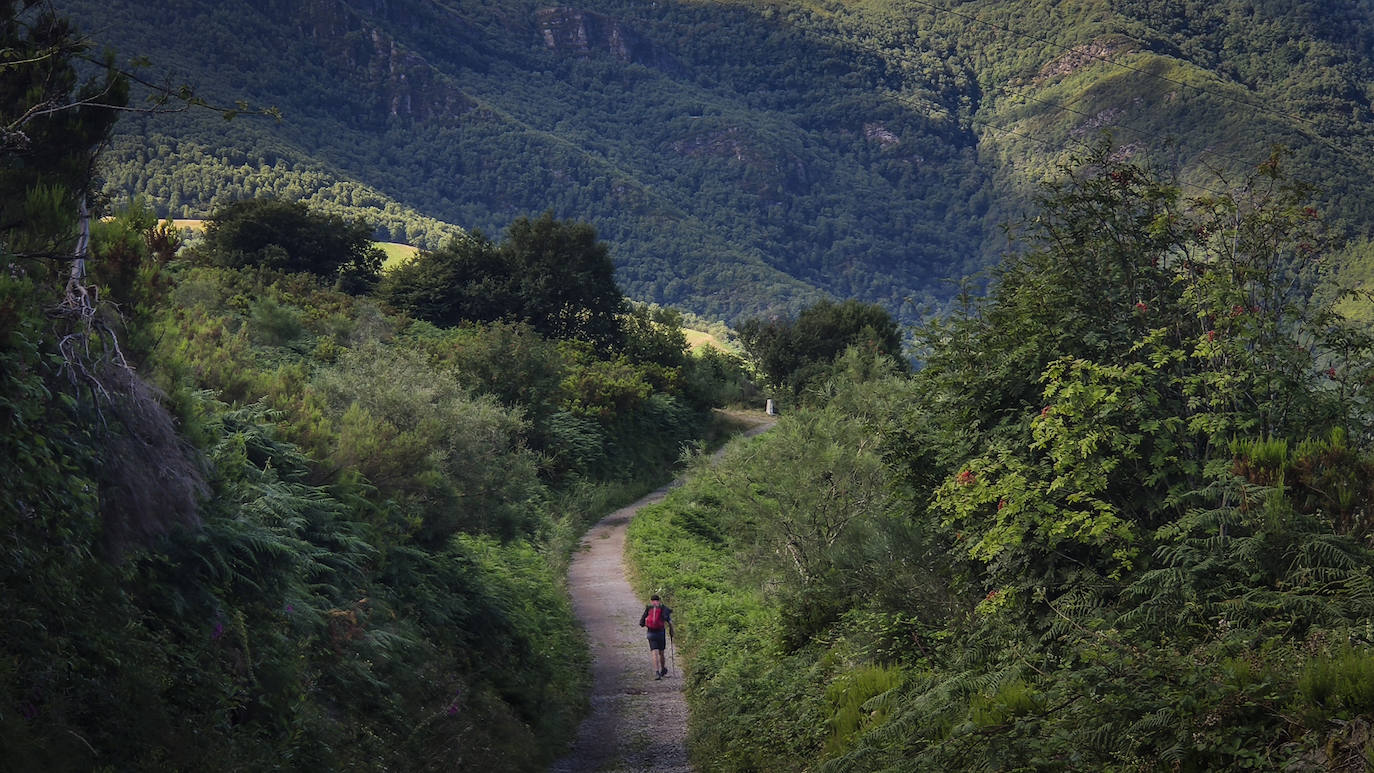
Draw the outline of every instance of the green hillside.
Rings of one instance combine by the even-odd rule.
[[[107,160],[105,179],[112,194],[144,192],[176,216],[198,216],[233,198],[268,194],[368,212],[385,239],[435,247],[449,224],[494,234],[517,216],[545,211],[593,223],[612,244],[620,279],[630,295],[723,318],[799,306],[824,294],[878,301],[908,320],[954,294],[952,281],[989,265],[1002,248],[1001,226],[1028,208],[1034,183],[1050,174],[1057,160],[1109,129],[1128,152],[1157,161],[1189,183],[1201,186],[1215,168],[1235,174],[1262,161],[1276,142],[1295,149],[1297,175],[1325,184],[1322,208],[1361,233],[1369,231],[1373,10],[1367,0],[1327,3],[1033,1],[805,3],[596,1],[556,10],[517,0],[499,3],[338,0],[323,2],[180,2],[163,9],[155,26],[134,0],[60,0],[100,43],[153,59],[156,70],[193,83],[211,101],[278,106],[282,121],[188,114],[124,120]]]

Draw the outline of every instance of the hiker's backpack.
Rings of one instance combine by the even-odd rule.
[[[645,625],[648,630],[655,631],[660,631],[664,629],[663,612],[664,608],[660,605],[651,605],[648,611],[645,621]]]

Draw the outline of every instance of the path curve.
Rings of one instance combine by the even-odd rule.
[[[645,602],[629,586],[624,558],[627,524],[640,508],[663,500],[670,490],[682,484],[681,478],[602,519],[585,534],[568,570],[568,587],[576,617],[586,630],[592,659],[593,682],[590,714],[584,719],[570,753],[552,766],[551,773],[691,773],[686,746],[688,712],[683,692],[681,657],[670,658],[668,677],[655,681],[645,634],[637,622]],[[772,425],[772,417],[745,419],[754,425],[746,434],[753,436]]]

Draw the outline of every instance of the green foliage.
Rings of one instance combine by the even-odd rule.
[[[429,364],[422,355],[372,345],[347,351],[332,367],[321,370],[311,385],[319,394],[339,432],[329,461],[338,468],[353,469],[421,521],[418,536],[426,545],[440,544],[456,531],[497,534],[508,538],[533,531],[538,521],[540,492],[534,459],[518,445],[524,424],[489,398],[472,398],[460,388],[452,371],[446,372]]]
[[[827,688],[827,699],[834,709],[829,722],[832,731],[825,750],[826,756],[835,756],[846,748],[855,734],[882,724],[886,720],[887,708],[884,698],[901,685],[902,673],[900,669],[879,666],[858,668],[843,675]]]
[[[681,648],[688,666],[688,700],[694,716],[690,741],[696,765],[715,770],[804,769],[828,748],[833,753],[882,723],[866,707],[862,723],[843,718],[900,681],[899,668],[885,668],[913,656],[910,645],[951,612],[949,589],[934,569],[945,560],[935,551],[927,530],[895,515],[880,454],[909,398],[904,382],[891,375],[875,381],[841,383],[824,411],[790,413],[761,437],[730,447],[718,465],[699,464],[686,485],[670,494],[664,504],[641,511],[631,523],[626,557],[636,568],[642,590],[662,593],[675,610]],[[922,621],[884,614],[896,605],[910,605]],[[853,688],[836,687],[830,697],[815,687],[833,681]],[[862,679],[865,667],[883,675],[872,682]]]
[[[139,313],[129,320],[147,378],[162,384],[167,395],[101,374],[110,396],[73,388],[43,310],[49,302],[30,278],[0,280],[2,463],[12,473],[0,513],[12,547],[0,572],[0,701],[0,736],[12,765],[56,770],[190,768],[211,757],[230,769],[267,769],[287,759],[318,769],[544,768],[572,736],[585,705],[586,655],[560,584],[561,570],[589,519],[650,489],[702,427],[701,415],[665,389],[675,382],[661,365],[602,359],[589,345],[553,342],[518,323],[446,330],[389,315],[369,300],[324,289],[309,275],[157,262],[132,209],[105,229],[101,244],[127,244],[139,254]],[[625,414],[573,417],[565,374],[605,367],[648,389]],[[538,434],[546,446],[538,453],[525,442]]]
[[[705,405],[718,406],[756,404],[758,390],[746,367],[744,360],[737,355],[721,351],[708,345],[686,358],[683,376],[684,388],[689,400],[695,405]]]
[[[1211,197],[1186,203],[1138,167],[1114,165],[1100,155],[1085,167],[1088,173],[1053,190],[1038,246],[1004,265],[988,304],[930,330],[925,382],[931,399],[952,406],[946,431],[952,443],[983,442],[986,450],[968,454],[942,485],[937,505],[951,524],[965,530],[971,552],[1016,574],[1026,571],[1018,561],[1003,562],[1002,549],[1025,543],[1039,571],[1076,573],[1080,567],[1116,576],[1138,562],[1140,538],[1198,503],[1192,496],[1230,471],[1229,440],[1258,432],[1296,434],[1365,421],[1356,401],[1328,391],[1316,377],[1340,340],[1339,328],[1309,303],[1313,220],[1276,171],[1277,158],[1260,170],[1248,201]],[[1312,336],[1314,348],[1298,348],[1288,342]]]
[[[620,343],[622,335],[618,317],[624,302],[615,280],[606,244],[597,241],[594,229],[583,223],[555,221],[548,212],[538,219],[521,218],[512,223],[502,244],[493,244],[480,235],[452,240],[436,252],[422,252],[419,257],[390,271],[379,288],[379,296],[403,311],[435,324],[453,326],[466,322],[489,323],[503,320],[526,324],[545,337],[589,341],[605,349]]]
[[[551,337],[585,340],[604,347],[620,343],[621,333],[617,317],[625,302],[615,279],[608,246],[598,240],[595,229],[590,224],[555,220],[549,211],[537,219],[520,217],[510,225],[500,250],[516,278],[517,295],[525,305],[523,316],[539,331]]]
[[[851,346],[872,357],[887,357],[903,363],[902,340],[895,319],[881,307],[849,300],[841,303],[822,301],[803,310],[795,319],[747,320],[739,325],[739,334],[745,350],[771,384],[791,395],[798,396],[830,373],[832,363]]]
[[[835,771],[1362,769],[1371,753],[1360,712],[1367,712],[1374,556],[1368,545],[1370,421],[1367,373],[1374,347],[1315,294],[1314,266],[1323,244],[1319,219],[1280,173],[1278,154],[1237,194],[1192,198],[1104,148],[1046,188],[1045,210],[1031,223],[1029,245],[1007,257],[988,296],[920,331],[922,368],[908,380],[872,378],[869,359],[852,349],[832,369],[846,377],[782,419],[771,431],[673,495],[632,529],[629,551],[645,582],[674,591],[690,662],[689,702],[705,729],[690,738],[698,765],[725,770],[757,769],[763,754],[782,755],[770,768]],[[812,729],[830,718],[828,740]]]
[[[48,239],[45,249],[29,257],[50,257],[73,246],[72,234],[43,227],[27,218],[21,203],[40,186],[53,193],[73,221],[80,201],[95,199],[90,179],[95,154],[111,134],[118,112],[129,100],[129,80],[110,68],[100,68],[85,81],[76,69],[90,47],[69,19],[59,16],[49,5],[28,0],[5,0],[0,6],[0,108],[0,233],[8,243],[14,230],[28,230],[30,238]],[[6,244],[7,261],[14,246]]]
[[[627,557],[638,570],[640,590],[658,592],[674,608],[675,642],[686,670],[693,721],[689,727],[689,744],[696,767],[717,770],[801,770],[805,757],[797,751],[822,745],[828,706],[810,685],[817,675],[807,672],[805,657],[776,653],[770,633],[777,621],[777,608],[767,603],[757,591],[739,587],[732,581],[728,546],[713,546],[676,526],[673,512],[680,507],[713,506],[684,497],[680,505],[669,504],[641,509],[630,525]]]
[[[661,308],[652,311],[645,305],[637,304],[631,306],[627,314],[622,315],[621,322],[624,340],[620,348],[630,358],[640,362],[656,364],[666,368],[681,367],[686,361],[688,344],[681,326],[681,316],[670,309]]]
[[[1374,658],[1367,648],[1354,648],[1347,645],[1337,651],[1320,655],[1308,661],[1298,680],[1298,692],[1304,704],[1322,711],[1329,718],[1352,718],[1374,712]]]
[[[338,216],[316,213],[303,203],[263,199],[249,199],[225,205],[210,215],[199,248],[213,264],[227,267],[262,266],[290,272],[308,272],[338,282],[341,289],[355,293],[369,288],[379,274],[384,255],[373,243],[373,228],[362,219],[350,221]]]
[[[286,345],[301,337],[305,331],[300,320],[292,310],[282,306],[272,298],[268,297],[250,306],[248,324],[249,330],[265,344],[279,346]]]
[[[466,322],[494,322],[509,315],[519,321],[520,299],[514,295],[513,272],[500,258],[495,245],[477,232],[470,236],[452,239],[433,252],[421,252],[414,260],[401,264],[387,273],[378,287],[378,296],[397,308],[433,324],[451,327]]]
[[[116,210],[114,217],[91,224],[91,272],[99,284],[105,287],[107,295],[118,302],[131,306],[146,298],[145,286],[156,281],[154,277],[145,277],[141,283],[139,273],[141,268],[147,269],[153,261],[152,242],[158,223],[152,211],[144,200],[135,200]]]

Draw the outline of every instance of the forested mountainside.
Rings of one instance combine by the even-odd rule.
[[[178,0],[151,11],[138,0],[58,0],[97,43],[152,60],[151,77],[191,82],[207,100],[280,107],[282,121],[189,113],[123,120],[103,168],[112,195],[147,194],[161,212],[193,217],[238,197],[273,195],[369,215],[385,238],[434,247],[450,225],[494,234],[518,216],[544,211],[592,223],[610,243],[627,294],[731,320],[769,310],[794,310],[826,294],[880,302],[906,320],[954,295],[956,280],[989,265],[1005,246],[1001,226],[1026,210],[1035,184],[1101,131],[1111,131],[1126,154],[1157,162],[1201,195],[1217,170],[1232,175],[1261,163],[1274,143],[1294,149],[1293,174],[1321,184],[1322,213],[1361,237],[1370,231],[1374,6],[1369,0],[1166,2],[1159,0],[939,0],[795,3],[596,0],[556,8],[524,0],[424,2],[409,0]]]

